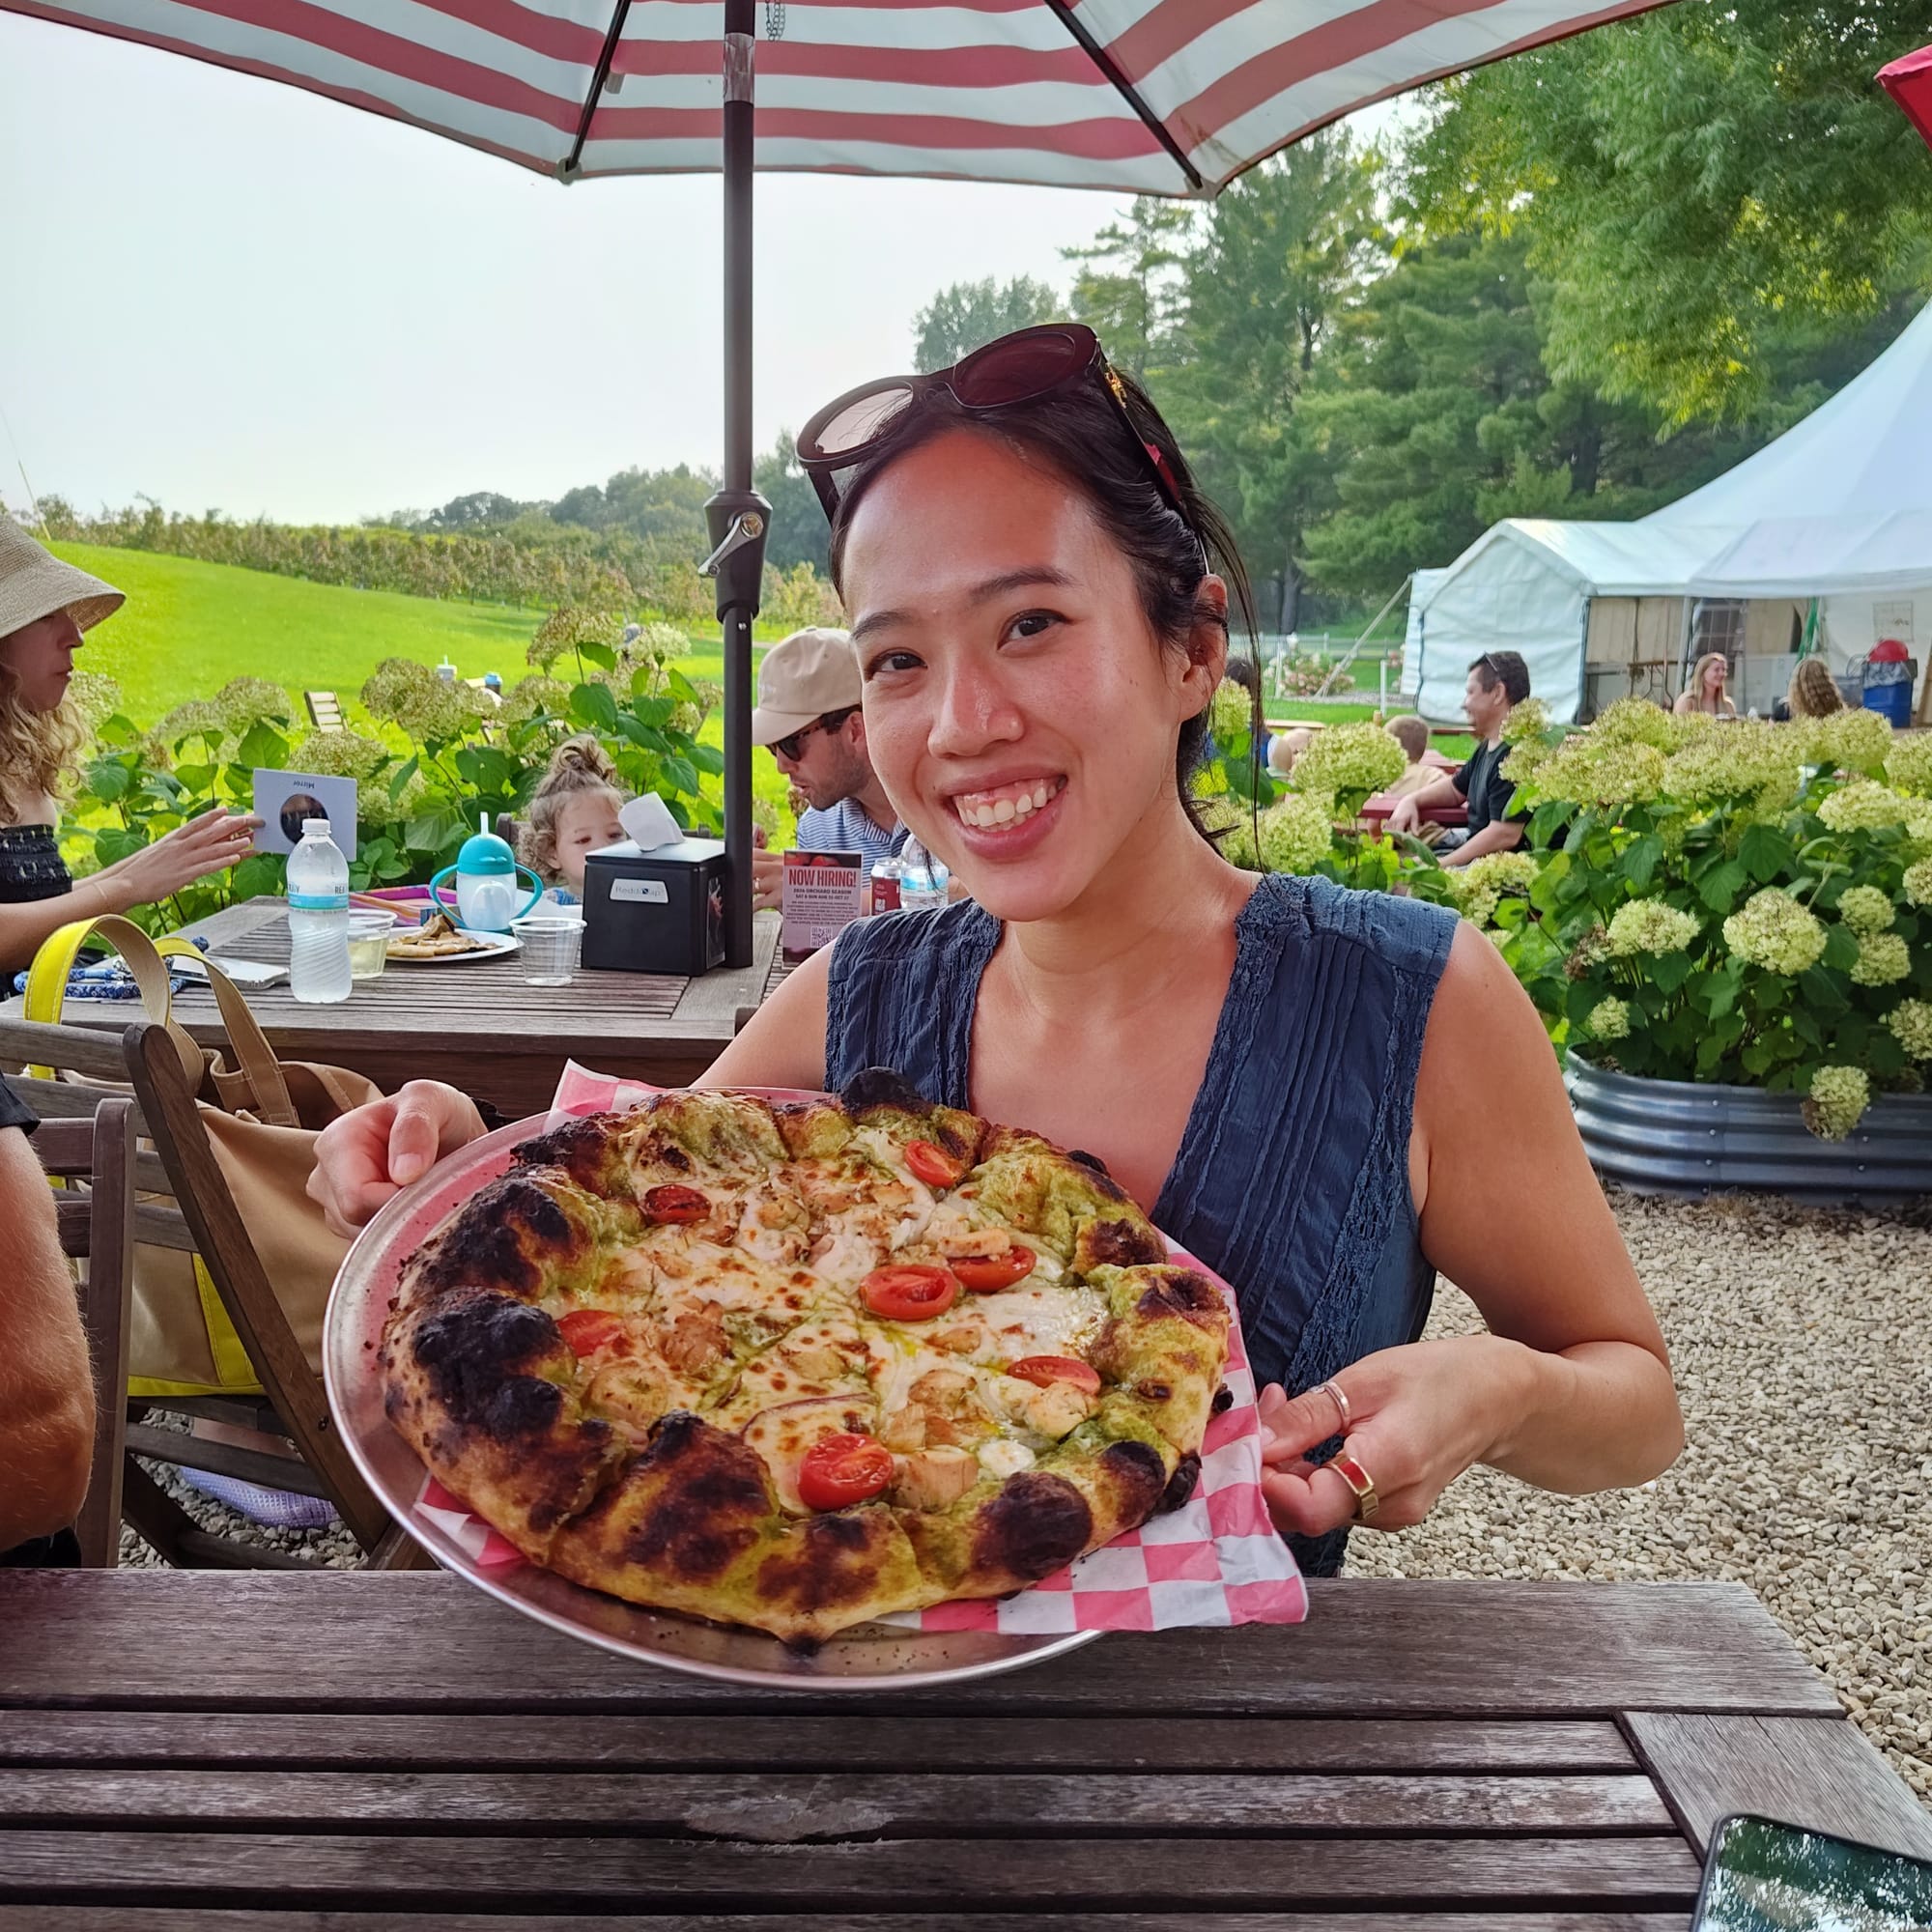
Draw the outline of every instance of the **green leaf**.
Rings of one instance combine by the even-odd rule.
[[[1700,883],[1699,894],[1706,904],[1715,912],[1722,914],[1730,911],[1748,878],[1746,867],[1737,860],[1726,860],[1710,870]]]
[[[95,760],[86,769],[86,788],[89,795],[104,803],[112,803],[126,796],[132,782],[133,775],[129,765],[119,758],[108,757]]]
[[[718,747],[702,744],[693,744],[690,754],[692,761],[699,771],[715,776],[722,776],[724,766],[724,753]]]
[[[623,715],[617,719],[617,729],[624,738],[640,749],[661,756],[671,754],[675,748],[670,738],[662,732],[641,723],[634,717]]]
[[[137,743],[141,735],[139,728],[125,715],[117,712],[103,722],[97,733],[102,742],[125,747]]]
[[[1812,1010],[1829,1014],[1840,1013],[1848,1009],[1849,1003],[1837,980],[1821,967],[1814,965],[1799,977],[1798,984],[1806,1004]]]
[[[217,775],[217,767],[211,763],[177,764],[174,775],[189,793],[199,793],[212,789]]]
[[[415,777],[420,767],[420,755],[412,753],[391,776],[388,781],[388,795],[392,804],[398,802],[412,779]]]
[[[97,831],[93,839],[98,862],[104,867],[144,850],[149,842],[146,833],[137,828],[110,826]]]
[[[684,673],[671,667],[665,671],[666,689],[673,698],[681,702],[702,704],[701,696]]]
[[[1706,1006],[1714,1020],[1730,1012],[1736,1003],[1743,977],[1742,963],[1733,959],[1708,976]]]
[[[252,768],[279,768],[286,764],[290,749],[288,740],[272,726],[265,722],[257,722],[244,736],[237,749],[234,762]]]
[[[696,770],[687,758],[674,754],[663,760],[667,778],[679,792],[694,795],[700,790],[700,782]]]
[[[281,895],[285,886],[285,861],[280,855],[249,854],[236,866],[233,875],[233,895],[237,900],[262,895]]]
[[[1822,964],[1847,973],[1859,960],[1859,947],[1856,935],[1840,923],[1827,925]]]
[[[632,700],[631,709],[645,724],[662,727],[668,724],[677,707],[676,702],[667,696],[639,694]]]
[[[1648,834],[1634,840],[1624,853],[1621,863],[1621,871],[1635,890],[1641,892],[1647,888],[1656,869],[1663,855],[1662,839],[1653,834]]]
[[[1693,969],[1693,962],[1687,952],[1662,954],[1648,961],[1649,977],[1652,982],[1667,994],[1676,992],[1684,983]]]
[[[614,697],[606,686],[595,684],[578,684],[571,692],[569,701],[570,714],[582,724],[609,731],[618,729],[618,712]]]
[[[616,652],[609,646],[587,641],[579,643],[576,647],[579,656],[603,669],[613,670],[617,664]]]
[[[1766,884],[1778,877],[1793,863],[1794,851],[1791,839],[1781,831],[1768,824],[1754,823],[1747,827],[1740,844],[1739,859],[1752,878],[1760,884]]]

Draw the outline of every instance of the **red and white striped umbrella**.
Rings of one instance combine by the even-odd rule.
[[[1655,4],[1646,0],[795,0],[766,7],[757,63],[756,164],[759,168],[928,176],[1178,195],[1212,193],[1259,159],[1362,104]],[[567,177],[717,169],[721,146],[723,0],[0,0],[0,8],[151,44],[304,88],[428,129],[543,172]]]
[[[757,611],[769,505],[751,489],[752,179],[753,168],[934,177],[1208,197],[1264,156],[1355,108],[1435,78],[1662,4],[1648,0],[765,0],[761,49],[753,0],[0,0],[0,8],[140,43],[302,88],[410,124],[558,178],[722,169],[724,177],[724,486],[707,502],[724,647],[724,834],[730,872],[727,963],[752,962],[751,621]]]

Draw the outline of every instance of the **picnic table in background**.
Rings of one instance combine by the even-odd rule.
[[[755,921],[753,964],[695,977],[580,970],[569,984],[557,987],[527,984],[517,955],[422,965],[391,962],[379,979],[356,981],[350,1000],[330,1007],[298,1004],[288,984],[242,989],[278,1058],[346,1065],[392,1092],[412,1077],[443,1080],[516,1120],[548,1111],[564,1062],[573,1058],[601,1071],[661,1085],[684,1085],[704,1071],[762,999],[778,938],[778,917],[772,913]],[[290,957],[286,901],[260,896],[184,927],[186,936],[207,938],[211,954],[285,965]],[[203,1045],[216,1045],[222,1038],[212,992],[190,985],[174,995],[175,1015]],[[69,1000],[64,1016],[70,1023],[122,1029],[140,1015],[128,1003]]]
[[[867,1693],[721,1683],[646,1668],[538,1627],[447,1574],[115,1572],[0,1574],[0,1932],[185,1932],[219,1906],[248,1909],[248,1929],[404,1926],[409,1913],[488,1913],[462,1925],[561,1930],[598,1913],[802,1932],[959,1924],[1013,1932],[1067,1916],[1128,1932],[1245,1924],[1300,1932],[1683,1932],[1712,1824],[1748,1809],[1927,1855],[1932,1822],[1747,1590],[1737,1585],[1317,1580],[1308,1624],[1116,1634],[1004,1677]]]
[[[1374,830],[1379,830],[1401,801],[1395,794],[1378,793],[1365,800],[1358,816]],[[1421,809],[1420,815],[1423,822],[1449,827],[1463,827],[1467,824],[1468,812],[1465,802],[1451,806],[1430,806]],[[1449,769],[1460,769],[1452,764]]]

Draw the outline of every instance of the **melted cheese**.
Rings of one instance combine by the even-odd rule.
[[[977,1457],[980,1465],[988,1475],[1004,1479],[1033,1466],[1036,1461],[1035,1453],[1021,1442],[1007,1437],[996,1437],[978,1448]]]
[[[970,1352],[973,1360],[1006,1362],[1036,1354],[1085,1355],[1106,1319],[1106,1301],[1097,1290],[1079,1284],[1033,1287],[1030,1278],[998,1293],[964,1297],[952,1313],[983,1330],[986,1342]]]

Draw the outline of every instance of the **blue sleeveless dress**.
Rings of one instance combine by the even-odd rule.
[[[1415,1083],[1426,1022],[1458,921],[1444,909],[1307,877],[1266,875],[1236,921],[1236,958],[1202,1085],[1152,1215],[1158,1226],[1235,1286],[1257,1384],[1279,1381],[1291,1395],[1312,1388],[1368,1353],[1417,1339],[1430,1310],[1435,1273],[1423,1255],[1406,1168]],[[867,1066],[892,1066],[934,1102],[969,1109],[970,1036],[980,978],[1000,940],[1001,924],[970,901],[936,912],[888,915],[848,925],[835,946],[827,989],[826,1084],[835,1092]],[[1291,1541],[1306,1574],[1332,1575],[1341,1565],[1347,1531]]]

